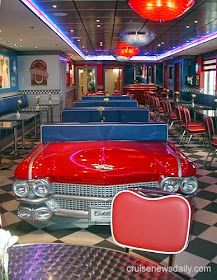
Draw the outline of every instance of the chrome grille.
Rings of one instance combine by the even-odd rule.
[[[119,192],[130,188],[136,188],[141,187],[148,188],[146,187],[153,188],[158,188],[159,186],[158,182],[144,182],[140,183],[125,184],[117,185],[108,185],[104,186],[94,185],[69,184],[65,183],[52,183],[51,187],[54,193],[54,194],[69,195],[83,196],[100,197],[112,197]]]
[[[88,211],[88,208],[91,207],[95,207],[95,208],[99,207],[106,208],[110,208],[111,206],[111,202],[93,201],[89,201],[77,200],[66,200],[58,198],[55,199],[57,203],[59,208],[62,209],[73,210]]]

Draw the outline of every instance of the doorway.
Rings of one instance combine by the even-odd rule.
[[[78,99],[81,99],[83,95],[85,95],[88,93],[93,93],[97,91],[96,84],[96,68],[94,67],[79,67],[77,70],[77,75],[78,79],[77,80],[78,82],[77,87],[77,91]]]
[[[112,94],[116,91],[121,91],[122,89],[122,68],[106,68],[105,71],[105,90],[109,93],[107,94]]]

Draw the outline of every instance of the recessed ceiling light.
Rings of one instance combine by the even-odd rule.
[[[14,42],[14,46],[17,46],[16,42],[15,44]]]
[[[83,49],[86,47],[82,46]]]
[[[194,22],[195,24],[199,22],[197,21],[196,19]]]
[[[189,26],[188,24],[186,27],[187,29],[191,27]]]
[[[96,22],[100,22],[100,20],[98,19],[96,19]]]
[[[162,46],[164,43],[165,42],[161,42]]]
[[[189,43],[189,40],[188,40],[185,42]]]
[[[22,38],[20,38],[19,41],[22,42]]]
[[[77,39],[78,42],[80,42],[80,39]]]
[[[58,17],[63,17],[69,15],[67,13],[63,12],[57,12],[52,14],[55,16]]]
[[[39,47],[35,46],[35,50],[36,49]]]
[[[7,43],[10,43],[12,41],[8,40]]]
[[[2,32],[1,28],[0,31],[1,32]]]
[[[22,48],[22,45],[20,45],[19,48]]]
[[[53,8],[57,8],[57,5],[52,5]]]
[[[159,46],[161,46],[160,42],[158,45]]]
[[[174,45],[173,49],[177,48],[175,47]]]
[[[74,32],[73,28],[72,30],[71,28],[70,32]]]
[[[103,42],[100,42],[100,46],[103,46]]]
[[[98,28],[100,28],[102,26],[98,24],[97,27]]]

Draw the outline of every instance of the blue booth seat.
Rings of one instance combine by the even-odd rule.
[[[115,100],[113,101],[122,100],[131,100],[131,97],[128,95],[122,95],[118,96],[84,96],[83,95],[82,100],[87,101],[95,101],[99,100],[100,101],[104,99],[105,98],[109,98],[109,100]]]
[[[112,100],[107,102],[107,103],[103,101],[98,100],[100,101],[76,101],[74,104],[75,107],[96,107],[100,106],[107,107],[138,107],[138,102],[134,100],[120,100],[114,101]]]
[[[120,140],[148,141],[168,141],[168,125],[160,123],[152,123],[116,124],[111,123],[85,124],[76,124],[74,123],[64,124],[49,124],[42,125],[41,130],[42,143],[60,142],[81,141]]]
[[[116,108],[106,107],[102,114],[105,119],[104,122],[125,122],[123,123],[132,122],[148,122],[149,120],[149,112],[150,111],[145,108]],[[83,123],[92,122],[99,122],[100,120],[100,113],[97,109],[97,108],[92,107],[89,108],[81,108],[67,109],[62,111],[62,121],[63,123],[68,122],[79,122]]]
[[[22,100],[22,105],[21,103],[20,108],[23,108],[28,106],[28,100],[26,95],[15,95],[17,96],[5,97],[0,99],[0,116],[5,115],[11,113],[13,113],[17,111],[17,106],[18,108],[17,102],[19,99]]]

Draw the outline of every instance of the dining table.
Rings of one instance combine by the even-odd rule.
[[[177,280],[182,278],[171,272],[161,265],[151,260],[138,257],[131,254],[104,248],[91,246],[75,245],[59,243],[52,243],[48,244],[22,244],[13,246],[9,250],[9,279],[12,280],[129,280],[152,279],[158,279]]]

